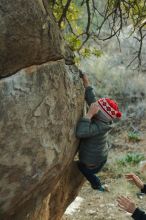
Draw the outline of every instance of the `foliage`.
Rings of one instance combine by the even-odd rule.
[[[137,164],[141,161],[145,159],[143,154],[138,153],[134,152],[133,153],[129,153],[124,156],[117,161],[118,164],[125,166],[128,164],[134,164],[132,165]]]
[[[146,16],[146,7],[145,3],[146,4],[144,0],[129,0],[129,2],[131,6],[129,9],[129,4],[125,1],[122,2],[122,7],[128,14],[129,12],[129,17],[130,17],[135,27],[139,25],[141,26],[144,21],[144,20]]]
[[[129,141],[135,142],[139,142],[141,139],[140,134],[138,132],[130,131],[132,132],[128,132],[128,137]]]
[[[98,89],[97,93],[98,97],[107,96],[109,96],[113,98],[116,98],[119,103],[120,101],[122,105],[124,102],[126,107],[127,104],[130,108],[130,103],[134,103],[134,104],[138,101],[140,101],[142,105],[142,101],[146,96],[146,88],[145,84],[146,80],[146,76],[144,74],[140,73],[139,72],[138,76],[136,71],[127,70],[124,66],[117,62],[123,61],[118,57],[118,53],[114,53],[115,58],[114,59],[112,54],[106,54],[102,59],[98,59],[98,63],[92,56],[89,60],[85,59],[81,62],[87,72],[90,72],[90,76],[88,76],[93,78],[94,79],[90,79],[94,82],[93,86]],[[121,55],[126,57],[123,52]],[[139,104],[139,108],[143,109]],[[115,48],[114,47],[113,51],[117,49]],[[138,107],[137,105],[135,109]]]
[[[93,1],[85,0],[51,0],[52,9],[57,21],[60,28],[64,31],[66,39],[73,50],[86,57],[92,54],[96,55],[97,57],[101,55],[100,48],[96,53],[92,47],[91,49],[91,43],[95,42],[98,48],[99,46],[99,40],[107,40],[115,36],[118,38],[120,32],[127,23],[133,25],[133,30],[131,34],[136,31],[139,32],[139,37],[137,37],[139,44],[139,48],[136,54],[131,63],[138,59],[139,65],[143,64],[142,63],[142,52],[143,40],[146,35],[144,31],[145,31],[146,21],[146,5],[145,0],[105,0],[99,1],[91,0]]]
[[[72,1],[70,3],[64,18],[61,20],[60,20],[62,15],[63,15],[64,8],[67,3],[67,0],[63,0],[61,3],[60,0],[57,0],[53,8],[53,12],[58,22],[60,27],[64,30],[64,29],[68,28],[67,21],[70,21],[73,26],[74,30],[75,32],[76,30],[76,34],[80,34],[81,32],[80,28],[77,24],[77,21],[79,17],[79,9],[76,4]]]
[[[68,1],[66,0],[62,0],[64,1],[57,0],[53,8],[53,12],[57,20],[60,27],[64,32],[65,34],[64,33],[65,38],[68,43],[70,47],[73,51],[80,51],[80,55],[83,57],[88,57],[92,54],[93,54],[97,57],[101,56],[102,52],[102,51],[88,45],[87,45],[82,48],[82,46],[84,35],[84,22],[81,20],[83,19],[85,10],[84,7],[79,7],[76,1],[71,1],[65,14],[64,9]],[[78,59],[79,62],[79,56],[76,60]]]

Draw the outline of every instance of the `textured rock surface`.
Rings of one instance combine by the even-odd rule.
[[[29,66],[33,64],[41,64],[50,60],[57,60],[63,58],[66,54],[62,37],[58,29],[57,25],[54,21],[49,10],[46,0],[17,0],[13,1],[7,0],[0,0],[0,76],[2,77],[10,75],[21,69],[21,68]]]
[[[26,219],[58,219],[61,214],[57,214],[58,211],[63,214],[64,209],[73,198],[72,194],[76,194],[80,185],[79,183],[82,179],[78,171],[77,175],[70,176],[70,172],[74,173],[71,163],[74,157],[78,143],[74,134],[76,123],[82,111],[83,95],[80,82],[77,74],[73,66],[66,66],[63,60],[48,63],[38,66],[34,66],[21,70],[14,75],[5,79],[1,79],[0,84],[0,149],[0,172],[1,176],[0,185],[0,204],[1,218],[8,219],[7,214],[12,215],[17,211],[19,217],[10,217],[10,219],[24,219],[28,216]],[[41,212],[40,209],[45,206],[43,204],[47,205],[45,201],[49,204],[48,214],[43,214],[50,216],[45,218],[33,217]],[[16,210],[21,210],[21,205],[23,211],[19,212]],[[71,194],[71,188],[73,192]],[[6,214],[6,218],[3,214]]]
[[[77,68],[73,65],[73,54],[64,43],[58,27],[54,21],[49,9],[48,0],[17,0],[13,1],[5,0],[0,0],[0,141],[0,220],[59,220],[63,214],[66,208],[76,195],[82,184],[83,178],[79,172],[73,160],[77,149],[78,143],[74,132],[77,121],[82,114],[83,104],[83,89],[81,85]]]

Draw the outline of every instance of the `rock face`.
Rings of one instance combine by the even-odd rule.
[[[80,82],[77,68],[73,65],[66,65],[66,59],[71,64],[73,55],[66,51],[61,35],[46,5],[46,1],[34,0],[16,0],[13,2],[6,0],[0,0],[0,74],[1,78],[0,83],[0,175],[0,220],[6,220],[10,219],[17,220],[59,220],[63,214],[66,208],[75,197],[83,182],[83,178],[77,168],[76,164],[73,160],[77,150],[78,141],[75,137],[75,128],[77,121],[82,114],[83,104],[83,89]]]
[[[50,60],[57,60],[62,58],[65,56],[64,45],[61,34],[58,29],[57,25],[54,21],[52,16],[46,3],[49,0],[27,0],[25,1],[21,0],[17,0],[13,2],[6,0],[0,0],[0,76],[4,77],[13,73],[22,68],[30,66],[36,64],[41,64],[46,62]]]

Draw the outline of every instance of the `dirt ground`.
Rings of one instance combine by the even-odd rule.
[[[132,185],[125,180],[124,174],[128,172],[136,172],[146,183],[146,172],[143,174],[140,173],[139,164],[133,166],[129,165],[120,169],[116,165],[115,160],[125,154],[129,152],[136,152],[143,153],[146,158],[146,122],[141,128],[142,140],[137,143],[132,143],[127,141],[126,132],[122,132],[115,140],[114,148],[110,150],[108,162],[105,168],[99,175],[104,183],[108,184],[110,188],[110,192],[106,192],[102,193],[92,189],[87,181],[85,183],[80,192],[78,196],[82,198],[83,200],[81,204],[72,215],[66,214],[63,216],[63,220],[122,220],[128,220],[132,219],[130,214],[120,210],[117,206],[116,198],[120,195],[126,195],[132,198],[139,207],[146,210],[146,195],[139,199],[136,192],[140,192],[136,186]]]

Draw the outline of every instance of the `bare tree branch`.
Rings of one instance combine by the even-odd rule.
[[[68,0],[63,10],[63,12],[58,22],[59,27],[61,27],[61,24],[65,17],[66,19],[67,16],[67,12],[69,8],[70,4],[72,1],[73,0]]]
[[[97,40],[104,40],[102,41],[108,40],[115,36],[118,41],[120,47],[119,35],[124,25],[129,23],[133,25],[133,29],[129,35],[130,38],[135,32],[139,35],[134,37],[139,42],[139,47],[132,61],[130,62],[131,64],[137,60],[138,62],[138,66],[142,65],[142,53],[143,41],[145,37],[144,31],[146,24],[146,0],[132,0],[134,1],[128,0],[107,0],[104,6],[104,10],[100,11],[98,1],[94,0],[79,0],[78,4],[81,8],[85,8],[87,11],[87,18],[86,25],[83,30],[82,33],[77,35],[72,25],[72,22],[67,18],[67,14],[70,4],[75,0],[67,0],[64,6],[62,0],[52,0],[52,6],[60,4],[62,8],[62,14],[59,19],[58,24],[60,28],[62,21],[67,21],[68,27],[71,32],[75,37],[75,39],[79,39],[82,43],[79,49],[78,47],[78,52],[85,46],[88,40],[93,38],[97,38]],[[98,15],[100,18],[100,24],[97,18]],[[108,30],[110,31],[103,31]]]

